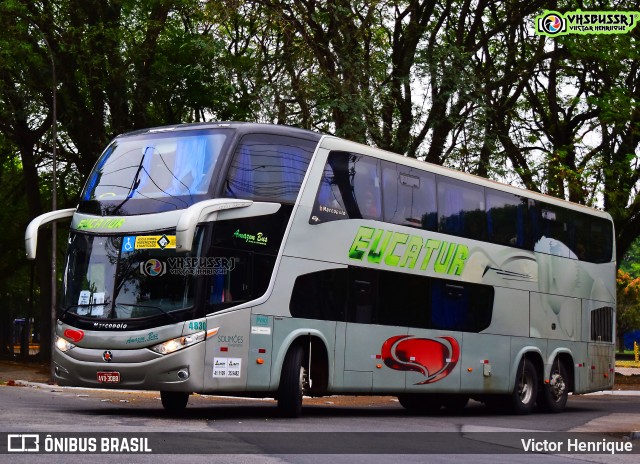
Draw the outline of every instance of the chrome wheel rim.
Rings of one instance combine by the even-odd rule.
[[[533,385],[532,378],[530,374],[525,371],[522,375],[521,380],[519,384],[519,388],[518,392],[520,400],[522,404],[527,404],[531,401],[533,393]]]
[[[563,377],[557,372],[554,372],[551,377],[549,384],[549,387],[552,398],[555,402],[559,402],[563,397],[565,393],[566,389],[566,384]]]

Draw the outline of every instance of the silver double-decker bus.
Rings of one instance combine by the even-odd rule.
[[[163,406],[172,412],[186,407],[191,393],[277,398],[283,416],[299,416],[305,396],[344,394],[396,395],[403,407],[425,412],[463,408],[471,398],[524,415],[536,408],[553,413],[564,409],[568,395],[612,388],[614,376],[615,264],[613,224],[607,213],[333,137],[290,127],[247,123],[209,123],[167,126],[117,136],[102,153],[86,183],[77,207],[45,214],[31,221],[26,233],[27,256],[34,259],[38,228],[49,222],[71,217],[53,358],[55,378],[59,385],[160,391]]]

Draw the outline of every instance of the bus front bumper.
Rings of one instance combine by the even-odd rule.
[[[61,386],[69,386],[97,388],[166,391],[199,392],[203,390],[203,378],[205,343],[199,343],[167,355],[161,355],[145,348],[130,350],[117,350],[91,349],[76,347],[64,353],[55,347],[53,358],[56,383]]]

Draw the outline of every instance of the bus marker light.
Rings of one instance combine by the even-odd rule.
[[[262,358],[257,358],[256,361],[257,364],[264,364],[264,359]]]
[[[606,373],[603,374],[604,378],[608,378],[608,374]]]
[[[228,352],[228,347],[220,347],[220,351],[223,352]]]
[[[382,368],[382,364],[378,364],[375,366],[379,369]]]
[[[550,384],[550,380],[549,379],[545,379],[544,382],[546,384]]]
[[[472,372],[473,370],[474,369],[470,367],[468,368],[467,369],[468,372]]]
[[[486,359],[482,361],[482,364],[489,364],[489,360],[486,360]]]
[[[258,351],[258,353],[262,354],[266,353],[266,349],[262,348],[259,348]]]
[[[207,330],[206,334],[206,338],[208,338],[212,336],[217,334],[219,330],[219,327],[218,327],[211,329]]]

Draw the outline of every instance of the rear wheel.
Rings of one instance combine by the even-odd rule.
[[[567,402],[569,390],[568,377],[567,370],[562,362],[556,360],[553,365],[550,376],[549,383],[545,383],[540,390],[538,397],[538,405],[542,411],[554,413],[561,412],[565,407]]]
[[[536,370],[533,364],[525,358],[520,363],[516,373],[514,390],[510,396],[510,405],[513,412],[517,414],[523,415],[531,413],[536,402],[538,387],[538,378]]]
[[[189,393],[179,392],[161,391],[160,393],[162,405],[167,411],[174,412],[178,412],[182,411],[186,408],[188,401],[189,397]]]
[[[308,374],[306,369],[303,364],[304,360],[304,349],[300,346],[292,346],[288,352],[285,358],[281,374],[280,384],[278,392],[278,408],[282,416],[287,417],[299,417],[301,413],[303,396],[308,389]]]
[[[398,395],[399,403],[406,409],[413,412],[430,414],[431,413],[435,413],[439,411],[442,405],[439,399],[436,395],[418,394],[405,393]]]

